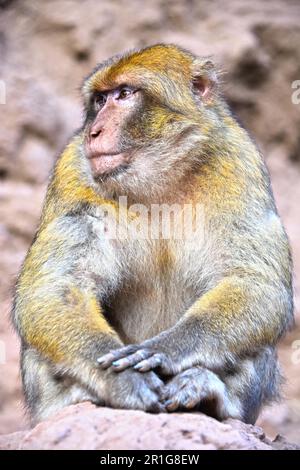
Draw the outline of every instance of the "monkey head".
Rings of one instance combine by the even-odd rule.
[[[210,60],[197,57],[173,45],[166,46],[156,45],[139,51],[134,51],[122,56],[116,56],[99,65],[87,79],[83,87],[86,115],[84,127],[84,153],[90,165],[94,179],[112,187],[135,191],[134,187],[153,188],[163,185],[165,179],[169,181],[171,171],[175,182],[201,160],[201,151],[214,122],[213,114],[216,97],[216,74],[214,66]]]

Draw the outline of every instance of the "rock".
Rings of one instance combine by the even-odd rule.
[[[282,436],[278,436],[273,442],[266,437],[261,428],[249,425],[230,419],[223,423],[200,413],[151,414],[139,411],[116,410],[98,407],[89,403],[84,403],[66,408],[56,415],[41,423],[31,430],[12,434],[0,437],[0,449],[41,450],[61,450],[65,449],[78,450],[189,450],[214,450],[237,449],[250,450],[297,449],[296,445],[287,442]]]
[[[47,147],[43,139],[37,136],[28,135],[22,143],[18,153],[18,174],[22,174],[22,180],[31,183],[43,183],[47,181],[53,165],[53,150]]]
[[[1,183],[0,190],[0,217],[1,223],[8,231],[12,236],[12,234],[16,237],[20,237],[30,242],[32,238],[33,234],[36,229],[45,193],[45,186],[43,185],[34,187],[30,185],[8,181]],[[19,202],[16,199],[16,194],[18,194]]]
[[[11,434],[5,435],[0,436],[0,450],[13,450],[18,448],[19,444],[20,441],[25,433],[20,431],[21,432],[16,432]]]

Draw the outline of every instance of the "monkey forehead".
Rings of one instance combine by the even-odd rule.
[[[83,89],[84,96],[93,92],[111,89],[123,84],[127,84],[137,86],[145,85],[145,87],[153,87],[159,92],[159,84],[162,84],[167,78],[168,84],[179,82],[182,88],[183,82],[189,83],[191,77],[193,60],[194,58],[191,53],[185,51],[174,45],[167,45],[160,44],[137,51],[129,52],[121,56],[119,55],[112,58],[97,67],[84,84]]]

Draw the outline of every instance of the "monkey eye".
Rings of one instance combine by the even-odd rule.
[[[97,109],[101,109],[104,105],[107,100],[107,95],[104,93],[98,93],[94,98],[94,104]]]
[[[125,99],[133,93],[133,90],[132,90],[128,88],[122,88],[119,93],[118,95],[118,99]]]

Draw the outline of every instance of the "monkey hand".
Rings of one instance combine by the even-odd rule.
[[[161,401],[162,393],[164,384],[154,372],[149,372],[145,374],[141,374],[133,370],[127,370],[117,373],[110,369],[106,371],[105,380],[104,396],[103,396],[105,404],[114,408],[131,409],[137,409],[155,413],[167,411]]]
[[[178,374],[174,377],[165,385],[163,394],[164,404],[167,411],[188,410],[198,408],[201,404],[206,407],[210,402],[210,410],[212,414],[220,419],[224,419],[229,416],[234,416],[237,412],[235,413],[228,397],[225,385],[217,375],[209,370],[199,366],[195,366]]]
[[[131,367],[139,372],[146,372],[158,368],[160,373],[163,375],[174,375],[179,371],[180,365],[179,366],[180,357],[178,363],[178,367],[175,359],[171,354],[163,351],[160,343],[156,344],[155,337],[138,345],[130,345],[114,350],[112,350],[98,359],[97,361],[102,370],[111,367],[114,371],[119,372]]]

